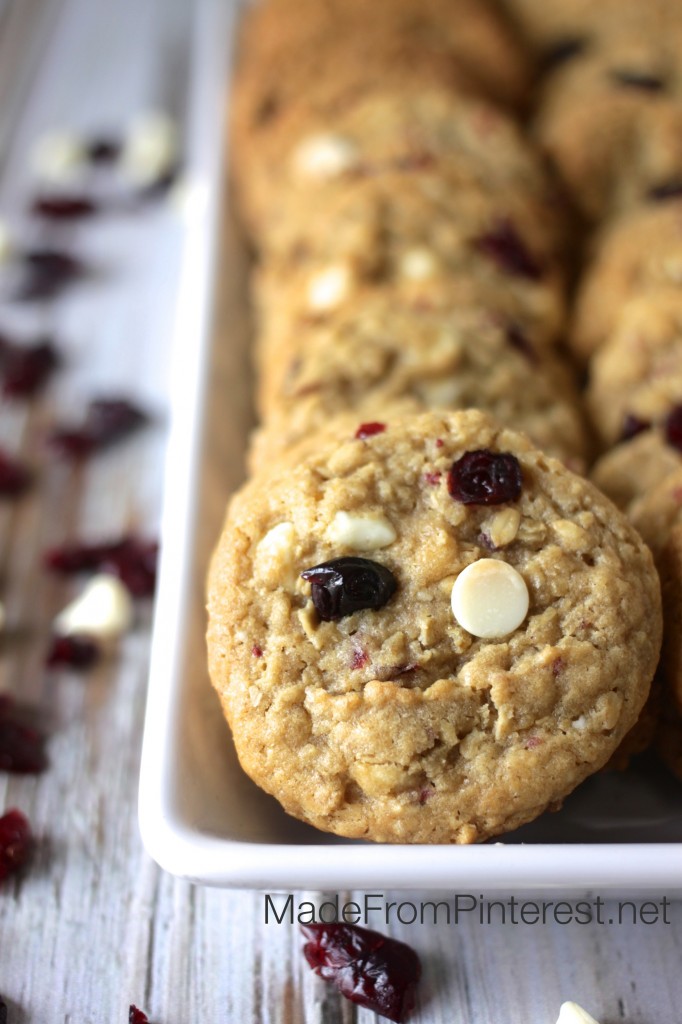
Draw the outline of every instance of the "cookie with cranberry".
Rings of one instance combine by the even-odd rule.
[[[590,380],[586,396],[589,410],[596,428],[605,442],[611,444],[628,437],[642,426],[664,426],[671,439],[678,429],[675,411],[682,403],[682,289],[658,289],[644,294],[628,303],[622,311],[616,328],[610,339],[595,355],[590,365]]]
[[[578,56],[556,72],[546,84],[536,124],[536,136],[559,173],[571,197],[588,220],[593,221],[648,200],[662,197],[679,187],[682,179],[682,63],[679,56],[682,32],[658,39],[614,33],[607,43]]]
[[[390,296],[379,296],[372,302],[365,302],[330,322],[309,325],[302,331],[292,330],[272,316],[268,346],[271,358],[260,365],[259,408],[266,427],[258,436],[251,464],[258,467],[264,457],[307,438],[316,438],[335,414],[355,411],[359,420],[381,419],[387,407],[397,402],[410,402],[413,410],[478,408],[493,414],[504,424],[529,435],[540,448],[581,470],[589,448],[576,388],[568,367],[556,357],[533,347],[517,324],[498,314],[494,308],[462,307],[448,311],[407,310],[393,304]]]
[[[682,199],[671,199],[666,202],[648,204],[607,224],[593,245],[578,291],[569,339],[570,349],[584,362],[606,342],[616,326],[623,307],[629,299],[646,291],[673,286],[682,288]]]
[[[324,445],[292,469],[250,482],[232,501],[210,570],[208,643],[211,673],[245,771],[291,814],[329,832],[384,842],[471,843],[515,828],[562,800],[577,784],[607,761],[636,719],[647,696],[659,652],[661,596],[650,553],[626,519],[591,484],[535,450],[525,438],[478,412],[408,416],[365,438]]]
[[[415,89],[403,81],[353,94],[349,102],[317,119],[307,111],[289,117],[285,131],[271,132],[260,146],[258,158],[249,161],[247,171],[238,181],[241,205],[256,246],[267,251],[277,224],[301,212],[314,194],[316,209],[323,209],[348,182],[396,171],[407,178],[429,169],[447,168],[453,187],[478,184],[489,192],[514,191],[530,198],[543,196],[557,208],[557,217],[563,214],[555,185],[542,161],[511,117],[485,101],[464,97],[435,84]]]
[[[646,424],[633,421],[630,426],[634,432],[631,438],[622,442],[602,455],[592,468],[590,475],[592,480],[619,508],[626,510],[638,499],[660,484],[669,474],[682,467],[682,449],[677,445],[682,443],[682,433],[675,444],[668,440],[665,427],[647,428]]]

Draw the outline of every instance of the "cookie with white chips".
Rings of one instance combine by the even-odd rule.
[[[517,827],[559,802],[582,780],[606,762],[635,721],[646,699],[659,652],[661,625],[659,584],[649,551],[624,517],[591,485],[479,411],[409,415],[386,424],[384,430],[338,443],[330,442],[264,484],[262,475],[234,497],[212,563],[209,585],[209,655],[211,674],[245,771],[292,814],[328,832],[386,842],[471,843]]]

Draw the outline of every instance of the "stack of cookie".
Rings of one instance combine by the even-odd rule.
[[[246,24],[234,104],[233,152],[238,196],[258,261],[254,277],[259,412],[263,426],[253,445],[251,467],[261,466],[264,452],[279,454],[317,436],[334,416],[349,411],[362,421],[380,418],[389,404],[408,410],[479,407],[529,434],[540,447],[578,469],[585,465],[586,435],[571,374],[553,348],[565,319],[564,268],[566,233],[562,207],[540,161],[520,133],[512,115],[527,99],[527,65],[503,23],[479,0],[407,0],[377,5],[364,0],[273,0],[255,11]]]
[[[245,26],[233,112],[233,159],[239,202],[254,251],[255,356],[261,425],[252,446],[253,477],[232,500],[210,570],[208,639],[211,674],[245,770],[293,815],[342,835],[392,842],[473,842],[535,818],[608,760],[635,722],[646,699],[660,646],[660,595],[651,555],[630,523],[589,483],[565,466],[581,467],[588,445],[570,372],[555,350],[565,315],[563,263],[569,242],[561,202],[513,119],[527,101],[528,67],[503,22],[480,0],[272,0],[254,9]]]
[[[593,469],[592,478],[621,507],[626,509],[656,553],[665,579],[667,635],[663,672],[667,685],[663,708],[668,752],[672,728],[679,729],[676,772],[682,767],[682,726],[670,722],[682,713],[682,679],[676,666],[682,659],[682,574],[677,574],[677,551],[682,550],[682,528],[673,509],[682,504],[679,484],[682,462],[682,8],[676,0],[560,0],[550,5],[538,0],[507,0],[528,40],[546,58],[536,121],[537,138],[557,168],[578,209],[595,232],[578,293],[570,340],[575,356],[589,368],[588,406],[597,435],[608,449]]]

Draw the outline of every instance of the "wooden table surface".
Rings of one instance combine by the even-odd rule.
[[[7,632],[0,648],[0,689],[39,705],[50,717],[49,770],[37,777],[0,776],[0,810],[17,805],[29,815],[38,841],[29,867],[0,889],[0,992],[9,1006],[9,1024],[112,1024],[125,1021],[131,1002],[144,1009],[156,1024],[370,1022],[375,1015],[355,1008],[314,977],[303,962],[297,927],[266,920],[263,893],[199,889],[162,873],[141,848],[136,817],[137,784],[149,649],[150,608],[140,607],[136,626],[111,659],[86,676],[44,670],[44,656],[51,620],[75,591],[70,583],[47,577],[40,565],[44,548],[71,538],[114,535],[132,528],[152,536],[158,528],[168,391],[168,342],[172,325],[174,292],[187,225],[177,210],[165,201],[135,217],[104,217],[85,227],[51,230],[48,241],[72,246],[96,271],[91,280],[55,302],[35,308],[0,302],[0,329],[53,331],[64,353],[64,365],[44,394],[27,405],[1,401],[0,445],[27,457],[36,468],[37,486],[20,504],[0,504],[0,596],[7,609]],[[24,213],[32,185],[28,167],[32,142],[50,126],[88,131],[122,127],[136,111],[161,107],[181,119],[190,66],[187,45],[196,18],[210,0],[4,0],[0,4],[0,217],[20,236],[37,243],[47,238]],[[572,998],[587,1007],[602,1024],[680,1024],[682,1012],[682,903],[668,908],[668,925],[482,924],[470,918],[457,925],[391,925],[390,930],[411,943],[422,956],[425,971],[413,1024],[554,1024],[561,1001]],[[78,415],[92,394],[121,391],[137,397],[155,412],[153,427],[77,471],[46,457],[42,439],[46,426],[59,417]]]

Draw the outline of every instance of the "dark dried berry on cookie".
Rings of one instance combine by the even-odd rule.
[[[400,1024],[415,1006],[415,988],[421,976],[421,964],[418,956],[408,945],[371,930],[339,923],[302,925],[301,929],[307,941],[303,949],[306,960],[315,973],[325,980],[332,981],[343,995],[351,1001],[386,1017]]]
[[[669,414],[665,422],[665,435],[668,443],[682,452],[682,404],[673,408]]]
[[[386,424],[379,422],[368,422],[360,425],[355,434],[355,438],[363,440],[367,438],[383,432],[386,430]]]
[[[644,420],[632,414],[627,414],[624,418],[621,433],[621,441],[627,441],[638,435],[651,427],[651,423]]]
[[[618,85],[650,92],[659,92],[663,90],[665,86],[664,80],[659,76],[649,73],[626,69],[617,69],[610,72],[612,80]]]
[[[580,37],[569,37],[558,40],[546,50],[541,59],[541,68],[544,73],[553,69],[584,52],[587,44],[585,39]]]
[[[333,621],[363,609],[379,609],[387,603],[397,588],[397,581],[389,569],[371,560],[359,557],[340,557],[301,572],[301,577],[311,583],[311,596],[316,610],[323,621]]]
[[[544,272],[536,258],[530,251],[514,226],[508,219],[503,219],[488,232],[474,240],[474,245],[482,254],[490,259],[497,265],[499,269],[513,276],[525,278],[532,280],[540,280],[543,276]]]
[[[514,455],[506,453],[496,453],[485,449],[465,453],[462,457],[453,464],[448,474],[448,491],[454,499],[465,504],[494,505],[516,500],[520,496],[523,480],[520,464]]]
[[[648,199],[655,201],[664,201],[670,199],[674,199],[682,196],[682,179],[675,179],[652,187],[648,193]]]

